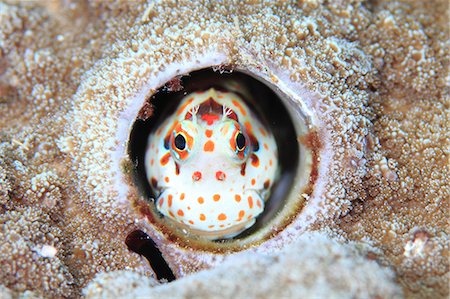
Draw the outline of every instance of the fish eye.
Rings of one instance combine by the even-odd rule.
[[[196,129],[188,122],[185,121],[177,124],[173,129],[170,140],[171,146],[171,153],[178,161],[185,160],[189,157],[191,151],[192,151],[194,144],[194,137],[196,133]]]
[[[240,151],[244,150],[245,148],[246,143],[246,139],[244,135],[240,132],[239,131],[236,135],[235,139],[236,145],[237,150]]]
[[[248,143],[248,137],[240,130],[239,126],[236,126],[235,132],[233,134],[230,140],[231,149],[236,155],[239,160],[242,160],[246,158],[248,154],[249,150]]]
[[[177,149],[181,151],[185,150],[186,148],[186,139],[183,135],[182,133],[178,133],[175,138],[174,140],[174,144]]]

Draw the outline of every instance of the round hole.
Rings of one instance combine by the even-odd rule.
[[[308,148],[299,140],[308,133],[307,125],[302,113],[295,104],[279,89],[263,79],[251,74],[244,70],[236,70],[225,72],[210,68],[197,71],[175,78],[160,88],[148,98],[140,112],[131,130],[128,146],[129,156],[134,164],[133,180],[147,201],[151,215],[148,215],[153,224],[169,238],[183,245],[205,249],[221,250],[225,244],[229,250],[233,245],[237,249],[244,245],[260,242],[274,235],[288,225],[295,215],[300,212],[305,203],[304,199],[300,194],[307,192],[309,179],[311,172],[311,154]],[[239,95],[274,136],[278,152],[278,175],[275,181],[271,182],[270,195],[265,203],[264,211],[256,217],[255,223],[237,235],[213,241],[186,230],[186,225],[178,226],[173,220],[169,220],[160,213],[155,206],[155,200],[157,196],[151,186],[152,174],[146,173],[145,158],[149,134],[158,130],[166,119],[175,112],[182,99],[192,93],[199,91],[205,91],[211,88],[221,91],[229,91],[230,87],[237,82],[246,90],[231,90]],[[173,142],[176,148],[183,151],[186,147],[186,140],[183,135],[179,134],[174,137]],[[247,137],[240,132],[234,136],[237,149],[244,149]],[[223,172],[219,171],[215,174],[218,180],[225,181],[229,178]],[[184,186],[176,186],[182,190]],[[200,177],[195,177],[200,181]]]

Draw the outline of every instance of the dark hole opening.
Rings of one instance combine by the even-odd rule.
[[[241,238],[250,235],[265,225],[270,220],[284,207],[284,203],[293,183],[299,161],[299,149],[296,132],[290,114],[280,98],[274,91],[265,84],[249,75],[238,71],[224,72],[215,71],[213,67],[193,72],[187,75],[174,79],[162,87],[149,99],[153,116],[147,119],[138,117],[133,126],[130,136],[128,152],[134,166],[134,179],[135,183],[147,199],[155,198],[148,181],[144,165],[147,140],[148,136],[153,129],[157,128],[164,118],[174,112],[180,101],[186,95],[195,91],[208,89],[212,87],[224,91],[226,82],[238,81],[247,88],[251,97],[241,96],[255,111],[262,121],[266,123],[272,131],[278,145],[280,175],[278,180],[272,186],[270,198],[266,202],[264,211],[256,220],[256,224],[233,239]],[[147,102],[143,107],[140,113],[145,115],[150,106]]]
[[[157,247],[155,243],[147,234],[140,230],[136,230],[128,234],[125,242],[129,250],[130,250],[138,254],[143,255],[147,259],[156,275],[158,280],[165,280],[170,282],[176,279],[172,271],[163,257],[160,251]]]

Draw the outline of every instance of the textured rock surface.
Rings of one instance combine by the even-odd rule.
[[[172,78],[176,68],[190,70],[218,63],[234,63],[259,72],[300,95],[311,113],[327,147],[326,165],[318,180],[323,184],[315,192],[311,202],[321,202],[313,223],[301,229],[326,231],[330,238],[355,244],[368,244],[374,249],[368,256],[393,270],[407,297],[447,298],[449,277],[448,248],[449,151],[448,34],[446,1],[427,2],[415,1],[253,1],[234,4],[230,0],[218,7],[208,2],[172,1],[150,4],[139,2],[6,2],[0,4],[0,260],[0,292],[14,296],[78,297],[97,274],[102,273],[86,290],[96,292],[94,284],[116,279],[119,292],[121,280],[140,275],[151,277],[153,273],[145,260],[127,249],[124,243],[126,235],[135,228],[149,229],[143,218],[132,208],[136,199],[121,176],[120,164],[130,123],[143,101],[143,96]],[[294,274],[300,257],[275,254],[280,247],[289,252],[301,232],[295,227],[290,227],[269,246],[269,256],[254,261],[256,273],[265,264],[275,260],[274,274],[283,265],[290,265]],[[212,260],[193,260],[171,254],[172,244],[161,244],[167,259],[180,276],[215,264]],[[201,273],[155,289],[162,294],[177,294],[186,282],[204,280],[208,274]],[[384,274],[386,295],[399,295],[388,274]],[[239,257],[231,257],[224,268],[211,271],[217,280],[226,267],[235,267]],[[300,288],[312,291],[318,285],[308,284],[300,272]],[[338,261],[334,266],[352,270],[356,265]],[[229,280],[230,292],[240,293],[237,281]],[[312,256],[322,256],[326,253],[307,248]],[[344,284],[333,289],[338,294],[350,286]],[[153,286],[150,278],[140,288]],[[310,98],[304,89],[319,96]],[[242,277],[251,277],[244,267]],[[317,278],[327,273],[317,269]],[[241,294],[259,290],[250,287]],[[342,255],[354,250],[344,247]],[[355,263],[365,264],[360,256]],[[272,274],[267,271],[268,286]],[[138,273],[112,272],[128,270]],[[277,292],[276,285],[268,292]]]
[[[216,268],[203,271],[181,279],[173,283],[156,286],[146,283],[139,283],[146,279],[136,274],[132,275],[128,272],[100,274],[85,288],[84,293],[87,298],[121,297],[132,298],[136,296],[144,296],[148,298],[229,298],[250,297],[265,298],[297,298],[299,293],[304,298],[374,298],[378,296],[385,298],[400,298],[402,294],[400,287],[393,281],[394,275],[391,270],[383,269],[374,261],[368,261],[362,253],[366,250],[356,250],[353,245],[343,245],[329,239],[324,235],[306,233],[290,246],[276,255],[270,255],[245,253],[234,257]],[[116,286],[127,286],[122,289]]]

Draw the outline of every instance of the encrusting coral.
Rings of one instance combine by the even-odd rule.
[[[298,291],[330,297],[350,292],[358,296],[405,297],[445,298],[449,295],[448,222],[450,133],[449,122],[447,1],[266,1],[250,0],[240,2],[226,1],[219,6],[210,1],[114,2],[0,2],[0,286],[0,292],[6,296],[71,297],[122,294],[124,280],[136,291],[190,297],[193,291],[188,285],[199,285],[205,297],[218,295],[203,280],[220,281],[230,296],[260,294],[253,277],[260,277],[267,282],[267,294]],[[235,65],[261,76],[291,95],[308,114],[320,138],[320,167],[315,188],[297,219],[267,242],[234,255],[222,256],[182,248],[156,232],[138,207],[142,199],[128,178],[126,144],[131,126],[146,99],[164,84],[180,74],[217,65]],[[136,228],[148,232],[155,240],[179,281],[156,286],[153,271],[145,259],[127,249],[124,239]],[[322,259],[329,266],[309,273],[317,281],[311,282],[300,270],[310,259]],[[335,275],[346,270],[356,274],[343,277],[343,285],[333,284]],[[222,279],[228,269],[244,280]],[[311,230],[321,231],[311,242],[304,241]],[[318,283],[321,279],[331,288],[326,295]],[[369,285],[366,294],[360,285]],[[272,284],[281,276],[281,284]]]
[[[341,298],[345,297],[364,298],[372,298],[380,295],[391,298],[402,297],[401,289],[393,280],[394,276],[391,270],[380,268],[375,261],[369,261],[357,250],[353,246],[341,244],[322,235],[315,233],[305,233],[289,247],[275,255],[244,253],[230,259],[219,267],[189,276],[172,283],[156,286],[151,280],[138,284],[134,282],[146,279],[130,272],[116,272],[99,274],[84,290],[85,298],[94,298],[118,296],[122,298],[132,298],[137,295],[144,295],[149,298],[187,298],[191,297],[202,298],[226,298],[247,297],[270,298],[295,298],[300,294],[306,298],[313,297]],[[343,273],[337,269],[346,269]],[[125,286],[117,289],[117,285]],[[271,271],[268,276],[267,269]]]

